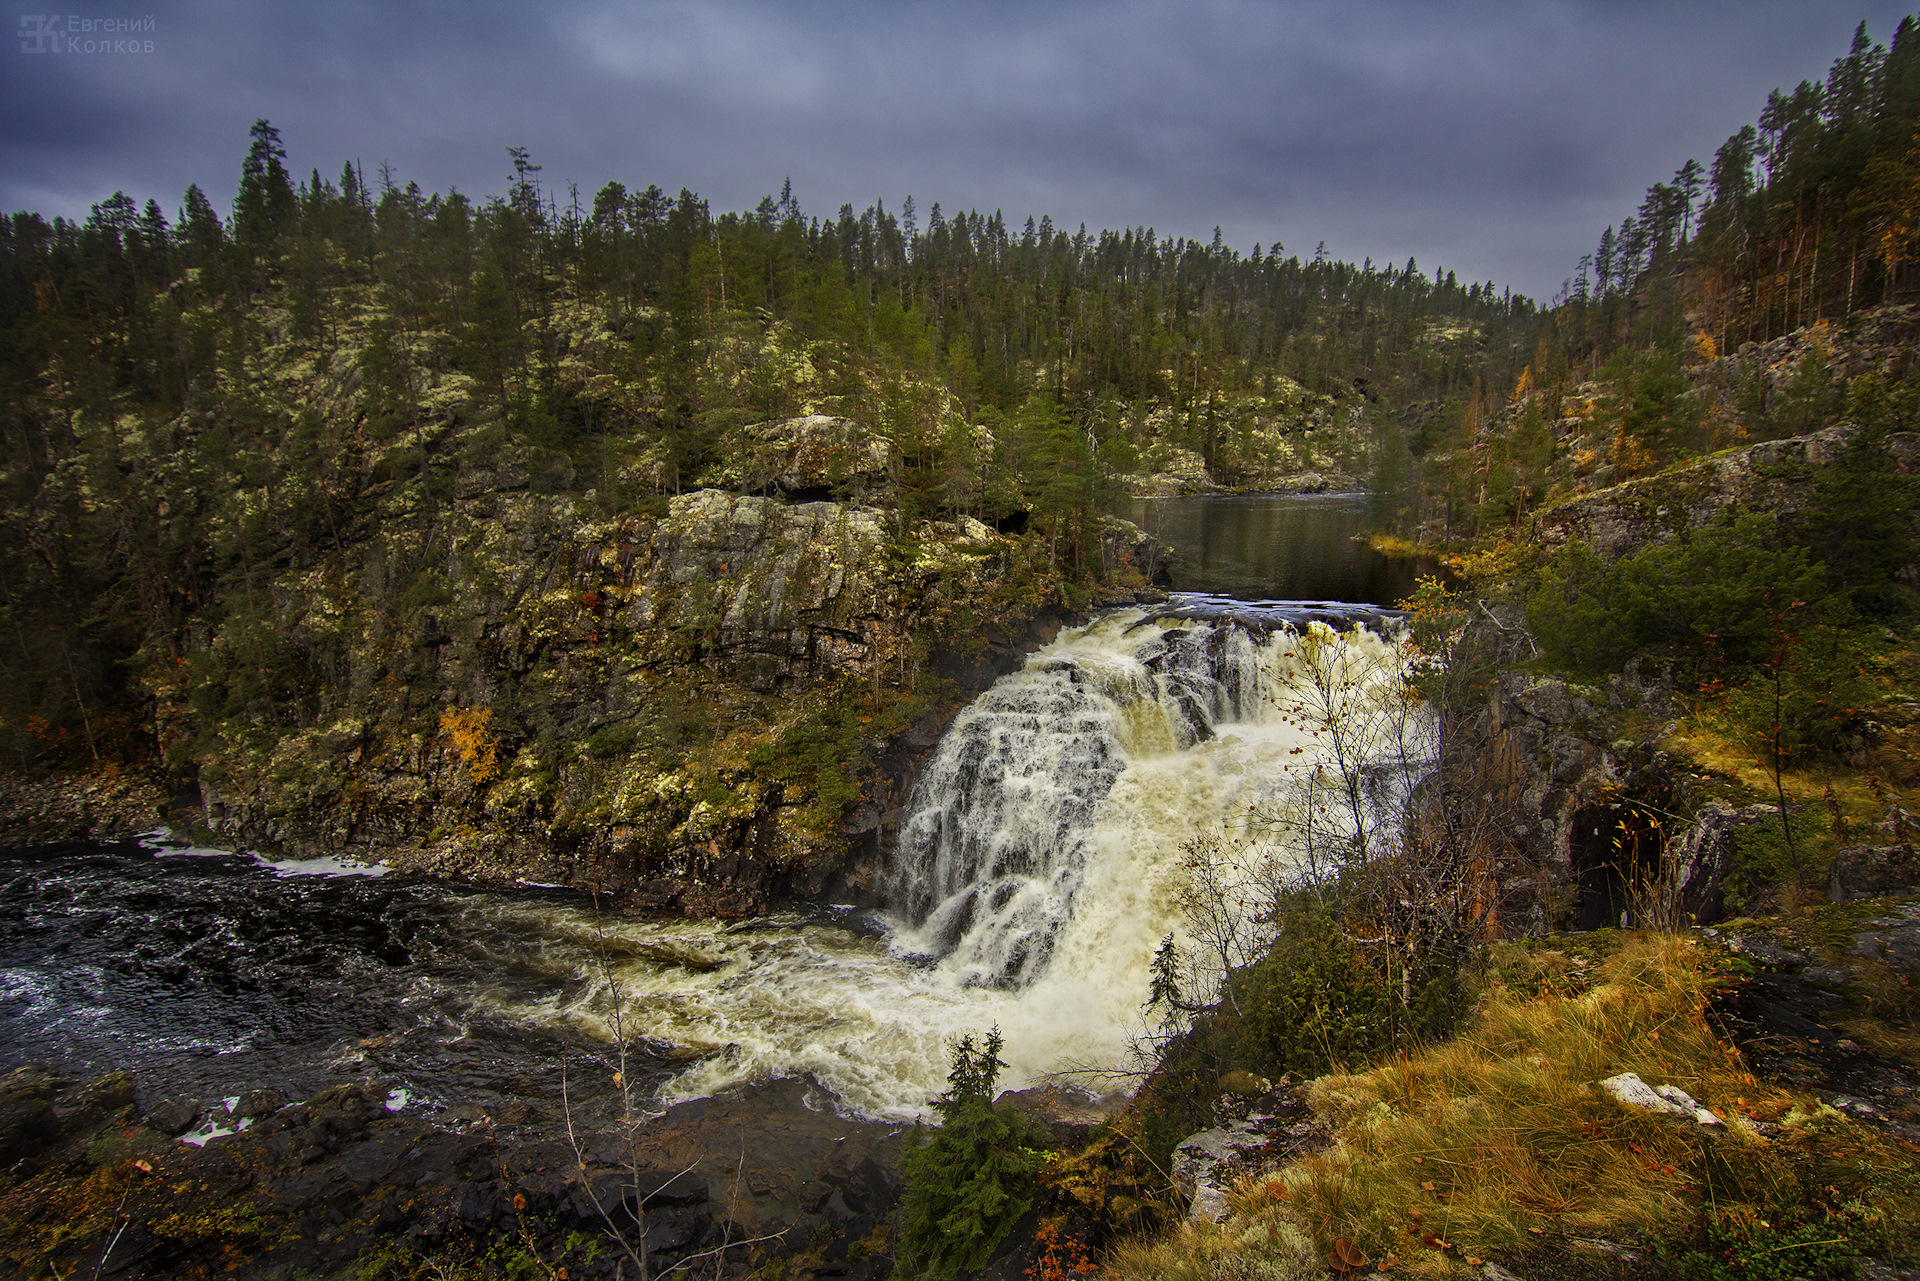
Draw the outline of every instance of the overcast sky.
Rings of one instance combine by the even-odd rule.
[[[280,127],[295,176],[390,162],[398,181],[480,197],[505,191],[509,145],[528,147],[547,185],[579,184],[584,204],[605,181],[698,191],[715,209],[749,208],[789,177],[805,212],[829,217],[840,204],[1002,209],[1014,224],[1046,212],[1065,228],[1139,226],[1204,240],[1217,224],[1237,249],[1281,240],[1289,251],[1440,266],[1547,298],[1599,236],[1691,155],[1706,162],[1729,134],[1757,116],[1769,89],[1823,76],[1860,20],[1884,44],[1907,6],[1864,0],[1506,0],[1188,0],[1185,4],[1080,0],[721,0],[289,4],[204,0],[129,7],[64,0],[64,13],[16,7],[17,38],[0,55],[0,207],[75,217],[118,188],[175,212],[190,182],[227,207],[256,117]],[[115,52],[84,52],[85,41],[138,41]]]

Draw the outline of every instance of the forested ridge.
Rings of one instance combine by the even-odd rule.
[[[1863,22],[1824,78],[1770,93],[1755,122],[1736,131],[1707,163],[1688,158],[1583,256],[1528,341],[1528,359],[1451,399],[1406,439],[1407,451],[1386,450],[1376,480],[1381,509],[1401,531],[1457,545],[1522,529],[1538,509],[1721,450],[1799,435],[1853,417],[1848,397],[1856,390],[1873,402],[1867,414],[1888,431],[1912,425],[1910,309],[1920,292],[1920,27],[1908,16],[1885,47],[1872,41]]]
[[[535,491],[589,495],[600,513],[659,516],[665,496],[710,483],[748,493],[766,481],[739,471],[747,425],[807,413],[842,414],[892,450],[901,531],[924,518],[963,513],[1047,530],[1049,562],[1085,574],[1093,519],[1123,478],[1192,450],[1219,483],[1257,483],[1285,465],[1363,475],[1396,410],[1456,396],[1514,360],[1534,306],[1492,285],[1405,265],[1384,268],[1158,236],[1149,228],[1067,233],[1043,217],[1014,230],[999,213],[844,207],[831,219],[805,216],[788,190],[747,212],[714,214],[697,195],[606,184],[592,198],[542,187],[539,167],[517,148],[506,195],[477,201],[345,166],[336,179],[290,176],[277,130],[257,122],[229,220],[193,187],[175,216],[116,192],[79,223],[18,213],[0,227],[0,397],[8,523],[5,735],[12,768],[138,755],[153,736],[137,706],[139,673],[198,661],[200,691],[269,724],[311,721],[315,655],[289,650],[276,625],[274,575],[297,574],[354,540],[412,528],[420,545],[465,471],[521,467]],[[208,670],[207,637],[241,625],[257,661]],[[430,565],[408,551],[392,566],[395,591],[432,595]],[[377,491],[413,478],[419,493],[401,509],[378,506]]]

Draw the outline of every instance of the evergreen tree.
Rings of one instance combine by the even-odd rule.
[[[950,1278],[984,1268],[1007,1233],[1031,1205],[1043,1137],[1027,1118],[1010,1108],[995,1108],[993,1090],[1003,1064],[997,1056],[1004,1043],[996,1027],[977,1049],[970,1034],[955,1046],[948,1090],[934,1103],[943,1123],[927,1142],[910,1146],[903,1158],[904,1186],[896,1276]]]
[[[278,131],[266,119],[258,119],[250,129],[251,143],[243,165],[241,182],[234,205],[235,238],[254,252],[291,228],[297,218],[298,202],[284,162],[286,154]]]

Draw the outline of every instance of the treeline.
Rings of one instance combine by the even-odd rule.
[[[17,213],[0,231],[0,321],[14,401],[54,362],[82,404],[97,410],[113,399],[178,413],[214,386],[219,366],[247,360],[231,319],[265,300],[286,305],[296,339],[324,345],[333,337],[330,292],[352,284],[378,286],[399,329],[445,334],[444,358],[510,400],[511,374],[530,368],[540,386],[525,413],[578,418],[581,408],[555,377],[554,312],[569,296],[607,303],[668,428],[694,423],[703,409],[691,371],[727,314],[792,325],[804,339],[841,344],[851,359],[937,377],[969,406],[1012,411],[1037,389],[1073,410],[1109,399],[1167,402],[1198,422],[1192,444],[1208,453],[1204,408],[1227,394],[1271,389],[1281,375],[1318,392],[1362,386],[1416,400],[1471,387],[1487,345],[1534,312],[1529,299],[1443,273],[1288,256],[1278,244],[1243,255],[1221,243],[1158,237],[1151,228],[1069,233],[1043,217],[1014,231],[999,213],[927,211],[923,226],[910,197],[896,215],[879,204],[826,219],[804,216],[788,190],[746,213],[713,214],[697,195],[607,184],[591,200],[541,189],[538,168],[518,149],[508,195],[477,205],[458,193],[430,195],[348,165],[337,178],[290,179],[277,132],[260,121],[228,224],[195,187],[172,225],[157,204],[114,194],[80,224]],[[1469,344],[1433,341],[1438,319],[1487,327]],[[226,325],[188,319],[195,302],[225,310]]]
[[[1792,91],[1772,91],[1756,122],[1733,133],[1707,166],[1689,158],[1668,182],[1653,184],[1636,213],[1607,229],[1569,282],[1559,320],[1570,360],[1593,362],[1627,341],[1649,342],[1690,315],[1692,328],[1724,352],[1880,303],[1910,300],[1920,288],[1915,252],[1920,220],[1920,26],[1911,15],[1901,20],[1889,48],[1872,42],[1863,21],[1823,81],[1804,80]]]
[[[1527,341],[1530,358],[1426,416],[1406,438],[1407,450],[1383,450],[1375,481],[1382,521],[1413,537],[1459,545],[1520,524],[1540,505],[1652,473],[1683,459],[1761,440],[1804,434],[1840,420],[1850,405],[1849,379],[1870,369],[1879,382],[1862,393],[1878,431],[1904,430],[1920,387],[1914,383],[1897,313],[1862,324],[1868,310],[1915,301],[1920,289],[1920,25],[1911,16],[1900,22],[1890,50],[1872,43],[1863,24],[1825,79],[1770,94],[1757,123],[1735,132],[1707,167],[1690,158],[1668,182],[1654,183],[1637,211],[1604,230]]]

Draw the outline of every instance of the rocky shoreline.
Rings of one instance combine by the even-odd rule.
[[[431,1115],[398,1107],[385,1082],[340,1085],[298,1104],[261,1091],[208,1112],[195,1100],[142,1101],[134,1078],[119,1072],[80,1084],[29,1065],[0,1080],[0,1250],[17,1275],[167,1276],[217,1257],[219,1273],[241,1278],[339,1274],[386,1251],[462,1257],[507,1248],[578,1277],[612,1275],[628,1248],[644,1250],[656,1272],[696,1256],[719,1259],[724,1270],[807,1252],[849,1277],[878,1278],[890,1266],[884,1252],[860,1253],[897,1196],[903,1127],[842,1117],[820,1106],[819,1092],[805,1081],[780,1081],[678,1106],[635,1125],[588,1128],[530,1105],[513,1103],[493,1114],[459,1106]],[[239,1129],[196,1146],[177,1137],[194,1126],[189,1138]]]
[[[29,845],[76,839],[118,840],[128,838],[166,825],[177,812],[176,800],[155,777],[124,771],[105,775],[59,774],[33,779],[10,773],[0,775],[0,846]]]

